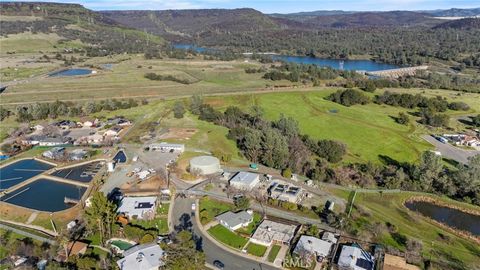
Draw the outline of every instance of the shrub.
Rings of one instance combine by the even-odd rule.
[[[286,168],[282,170],[282,176],[289,179],[292,177],[292,172],[290,168]]]
[[[459,111],[459,110],[466,111],[470,109],[469,105],[463,102],[453,102],[449,104],[448,107],[450,110],[454,110]]]
[[[153,235],[149,234],[145,234],[140,240],[140,244],[144,244],[153,242],[155,239]]]

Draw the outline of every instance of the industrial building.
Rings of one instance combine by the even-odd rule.
[[[170,151],[179,152],[181,153],[185,151],[185,147],[184,144],[172,144],[164,142],[156,144],[150,144],[149,147],[150,150],[155,151],[169,152]]]
[[[199,157],[195,157],[190,160],[190,171],[191,173],[195,173],[201,175],[207,175],[221,172],[222,170],[220,166],[220,162],[218,158],[211,156],[197,156]]]
[[[241,171],[236,174],[231,178],[229,182],[232,187],[243,190],[252,190],[260,181],[260,175],[255,173],[245,172]]]
[[[283,182],[276,180],[277,181],[273,182],[267,190],[268,193],[271,198],[274,199],[282,201],[294,203],[298,203],[301,201],[302,197],[302,189],[299,187]]]

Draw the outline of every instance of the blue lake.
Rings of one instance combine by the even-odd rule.
[[[65,197],[77,200],[81,199],[87,188],[79,186],[63,183],[42,178],[35,181],[0,198],[0,200],[19,206],[41,211],[54,212],[67,209],[73,206],[72,204],[68,204],[64,203]]]
[[[54,167],[55,166],[33,159],[26,159],[15,162],[0,169],[0,190],[4,190],[14,186],[32,177],[42,173]]]
[[[48,76],[53,77],[74,76],[75,76],[92,74],[92,70],[88,69],[75,68],[73,69],[68,69],[55,72],[52,73]]]
[[[300,64],[312,64],[323,67],[330,67],[336,69],[350,70],[367,71],[376,71],[392,69],[399,68],[400,66],[382,63],[375,62],[370,60],[347,60],[333,59],[321,58],[305,56],[295,56],[277,55],[273,55],[272,58],[276,60]]]
[[[50,175],[84,183],[89,183],[100,169],[101,169],[102,165],[100,162],[93,162],[87,164],[69,168],[57,170]]]
[[[348,70],[367,71],[376,71],[400,68],[400,66],[383,63],[380,63],[369,60],[345,60],[337,59],[321,58],[306,56],[273,55],[270,56],[275,60],[300,64],[312,64],[323,67],[330,67],[336,69]],[[211,51],[209,52],[215,51],[215,49],[200,47],[190,44],[174,44],[173,47],[177,49],[192,50],[201,53]]]

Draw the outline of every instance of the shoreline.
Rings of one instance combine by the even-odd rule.
[[[405,204],[409,202],[425,202],[433,204],[437,206],[450,208],[458,211],[477,216],[480,216],[480,211],[469,209],[462,208],[456,205],[446,203],[434,198],[427,196],[414,196],[404,200],[403,206],[409,210],[417,215],[419,215],[424,218],[428,221],[445,230],[451,233],[464,238],[475,242],[480,245],[480,236],[477,236],[467,231],[464,231],[450,226],[444,223],[435,220],[417,211],[412,210],[408,208]]]

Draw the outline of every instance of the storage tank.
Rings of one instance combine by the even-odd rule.
[[[112,160],[110,163],[109,161],[107,165],[108,171],[109,172],[113,172],[114,170],[115,164]]]
[[[202,175],[205,175],[217,173],[222,171],[220,166],[220,162],[218,158],[211,156],[197,156],[199,157],[195,157],[190,160],[190,172],[197,172]]]

